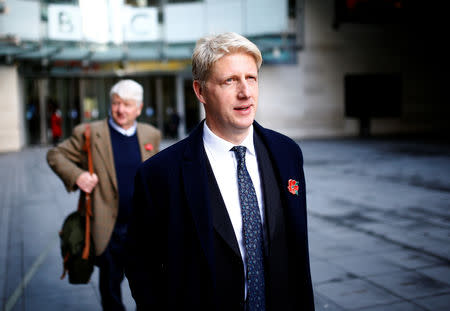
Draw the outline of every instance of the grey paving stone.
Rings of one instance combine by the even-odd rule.
[[[346,257],[334,258],[332,262],[345,270],[356,275],[362,276],[377,275],[385,273],[390,273],[405,270],[402,267],[379,256],[371,254],[367,255],[361,255]]]
[[[448,311],[450,306],[450,295],[448,292],[447,294],[432,296],[419,299],[415,300],[416,303],[422,306],[428,310],[435,311]]]
[[[27,301],[27,308],[30,307],[28,301],[37,302],[38,307],[43,305],[39,302],[45,302],[46,310],[67,310],[62,308],[68,308],[68,310],[85,310],[83,308],[87,308],[87,310],[101,310],[100,296],[98,288],[98,270],[96,267],[91,277],[91,281],[87,284],[73,285],[69,283],[67,277],[63,280],[59,280],[62,270],[62,266],[60,256],[56,254],[50,254],[30,282],[28,287],[25,289],[24,300]],[[135,304],[131,294],[127,280],[125,279],[121,286],[124,305],[126,306],[127,310],[135,310]],[[32,306],[30,310],[43,310]],[[80,296],[84,301],[79,303]],[[75,308],[78,304],[79,309]]]
[[[11,295],[20,283],[22,279],[24,274],[24,269],[21,254],[15,254],[10,250],[8,255],[5,273],[4,292],[4,297],[7,298]]]
[[[343,269],[328,261],[318,259],[311,261],[311,271],[312,279],[314,284],[320,284],[325,282],[334,281],[340,281],[351,278],[355,277]]]
[[[30,296],[25,299],[26,303],[25,310],[30,311],[55,310],[70,310],[77,311],[82,310],[91,311],[97,311],[101,310],[101,306],[99,302],[96,298],[94,292],[90,286],[86,286],[72,291],[68,294],[61,295],[61,292],[55,290],[45,295]]]
[[[396,241],[398,240],[394,238],[405,232],[405,229],[402,228],[398,226],[388,223],[369,223],[365,224],[360,224],[357,228],[365,232],[373,233],[380,237],[390,237],[388,238],[395,237],[391,240],[398,242]]]
[[[438,280],[447,284],[448,285],[450,285],[450,266],[446,265],[440,265],[442,266],[438,266],[422,269],[420,269],[420,273],[424,274],[428,276],[433,279]]]
[[[309,246],[311,254],[319,258],[325,259],[336,258],[346,256],[351,256],[355,255],[364,254],[365,252],[352,246],[350,243],[338,242],[335,240],[327,237],[320,234],[311,233],[309,237]]]
[[[353,234],[350,234],[343,237],[337,237],[336,239],[342,240],[350,244],[356,248],[363,250],[368,253],[376,253],[381,252],[401,250],[402,248],[396,244],[392,243],[381,238],[371,236],[364,233],[353,232]]]
[[[399,251],[387,251],[380,254],[380,256],[388,260],[406,268],[412,269],[434,265],[441,263],[444,263],[440,260],[430,256],[428,256],[417,251],[405,250],[401,250]]]
[[[358,279],[348,280],[340,282],[334,282],[318,285],[315,287],[318,292],[331,300],[338,305],[348,310],[358,310],[365,307],[369,307],[384,304],[389,304],[401,301],[401,298],[393,295],[387,291],[366,281]]]
[[[450,292],[450,286],[444,283],[417,272],[411,271],[391,273],[385,275],[368,277],[369,280],[406,299],[410,299]]]
[[[427,233],[430,237],[438,239],[443,239],[448,241],[450,238],[450,228],[434,228],[428,232]],[[448,227],[450,216],[446,216],[445,219],[442,220],[442,225],[444,225]]]
[[[421,233],[411,232],[405,232],[402,237],[398,237],[396,238],[404,240],[404,243],[413,247],[417,249],[422,250],[429,253],[442,258],[446,260],[450,261],[450,254],[449,239],[437,239],[430,236],[425,236]]]
[[[49,255],[42,264],[29,283],[25,291],[27,299],[31,297],[41,297],[43,298],[52,296],[56,289],[60,296],[69,296],[79,291],[92,290],[92,284],[87,284],[75,285],[69,284],[67,277],[63,280],[59,279],[62,273],[62,265],[60,256]]]
[[[326,239],[337,239],[341,236],[349,235],[353,233],[354,235],[354,230],[335,224],[327,220],[322,219],[321,217],[317,217],[313,212],[310,212],[308,217],[311,221],[308,224],[308,229],[311,229],[312,234],[316,235],[320,234],[320,236]]]
[[[399,302],[401,303],[396,303],[387,305],[383,305],[372,307],[359,309],[362,311],[414,311],[423,311],[428,310],[424,308],[415,304],[408,302]]]
[[[315,311],[343,311],[346,310],[336,304],[326,297],[315,292],[314,297],[315,307]]]
[[[19,299],[13,307],[12,307],[11,311],[21,311],[26,310],[26,300],[24,299],[20,299],[20,301]]]
[[[4,276],[0,275],[0,306],[3,306],[5,304],[6,298],[5,296],[4,298],[4,288],[5,280]]]

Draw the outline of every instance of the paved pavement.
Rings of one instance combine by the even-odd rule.
[[[309,220],[309,232],[312,272],[317,310],[390,310],[394,311],[417,310],[450,310],[450,144],[437,142],[385,139],[381,140],[333,140],[305,141],[300,144],[304,152]],[[58,280],[62,270],[57,233],[64,218],[76,205],[76,194],[67,194],[61,182],[51,171],[45,161],[46,147],[32,147],[16,153],[0,154],[0,302],[3,310],[100,310],[97,269],[88,285],[69,285],[67,280]],[[134,310],[134,303],[125,281],[122,288],[127,309]]]

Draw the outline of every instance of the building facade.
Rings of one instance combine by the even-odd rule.
[[[50,143],[49,116],[55,106],[61,111],[64,138],[68,136],[75,125],[81,122],[103,118],[108,115],[109,89],[117,80],[126,77],[135,79],[145,87],[144,108],[141,121],[150,123],[161,129],[166,137],[182,138],[203,118],[204,113],[191,88],[190,57],[196,40],[206,34],[232,30],[248,37],[263,51],[263,65],[260,72],[260,101],[257,119],[261,124],[286,134],[294,139],[423,133],[441,135],[449,132],[448,118],[449,112],[438,56],[434,47],[440,39],[437,30],[420,23],[405,0],[382,1],[385,6],[379,6],[380,1],[285,0],[281,1],[260,0],[146,1],[42,1],[6,0],[0,16],[0,94],[3,100],[0,105],[0,151],[15,151],[25,146]],[[174,115],[180,119],[179,126],[173,131]]]

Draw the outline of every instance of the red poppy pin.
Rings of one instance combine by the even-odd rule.
[[[298,181],[291,179],[289,179],[288,184],[288,188],[289,192],[295,195],[298,195],[299,186],[298,185]]]
[[[148,151],[152,151],[154,148],[152,144],[150,143],[148,143],[144,145],[144,148]]]

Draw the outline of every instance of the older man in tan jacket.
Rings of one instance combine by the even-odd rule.
[[[128,217],[132,207],[132,200],[134,177],[137,166],[142,162],[158,152],[161,138],[160,132],[155,127],[135,121],[142,111],[143,101],[143,87],[133,80],[121,80],[113,86],[110,92],[111,102],[111,116],[105,120],[90,123],[91,131],[91,147],[94,172],[93,176],[88,172],[87,155],[83,148],[85,140],[84,135],[86,124],[81,124],[74,128],[72,135],[54,148],[50,149],[47,155],[47,160],[51,168],[62,180],[67,190],[71,192],[81,188],[80,199],[85,193],[91,193],[93,205],[93,222],[92,229],[100,275],[99,285],[102,298],[102,305],[104,310],[124,310],[120,289],[120,285],[124,277],[124,253],[123,244],[128,226]]]

